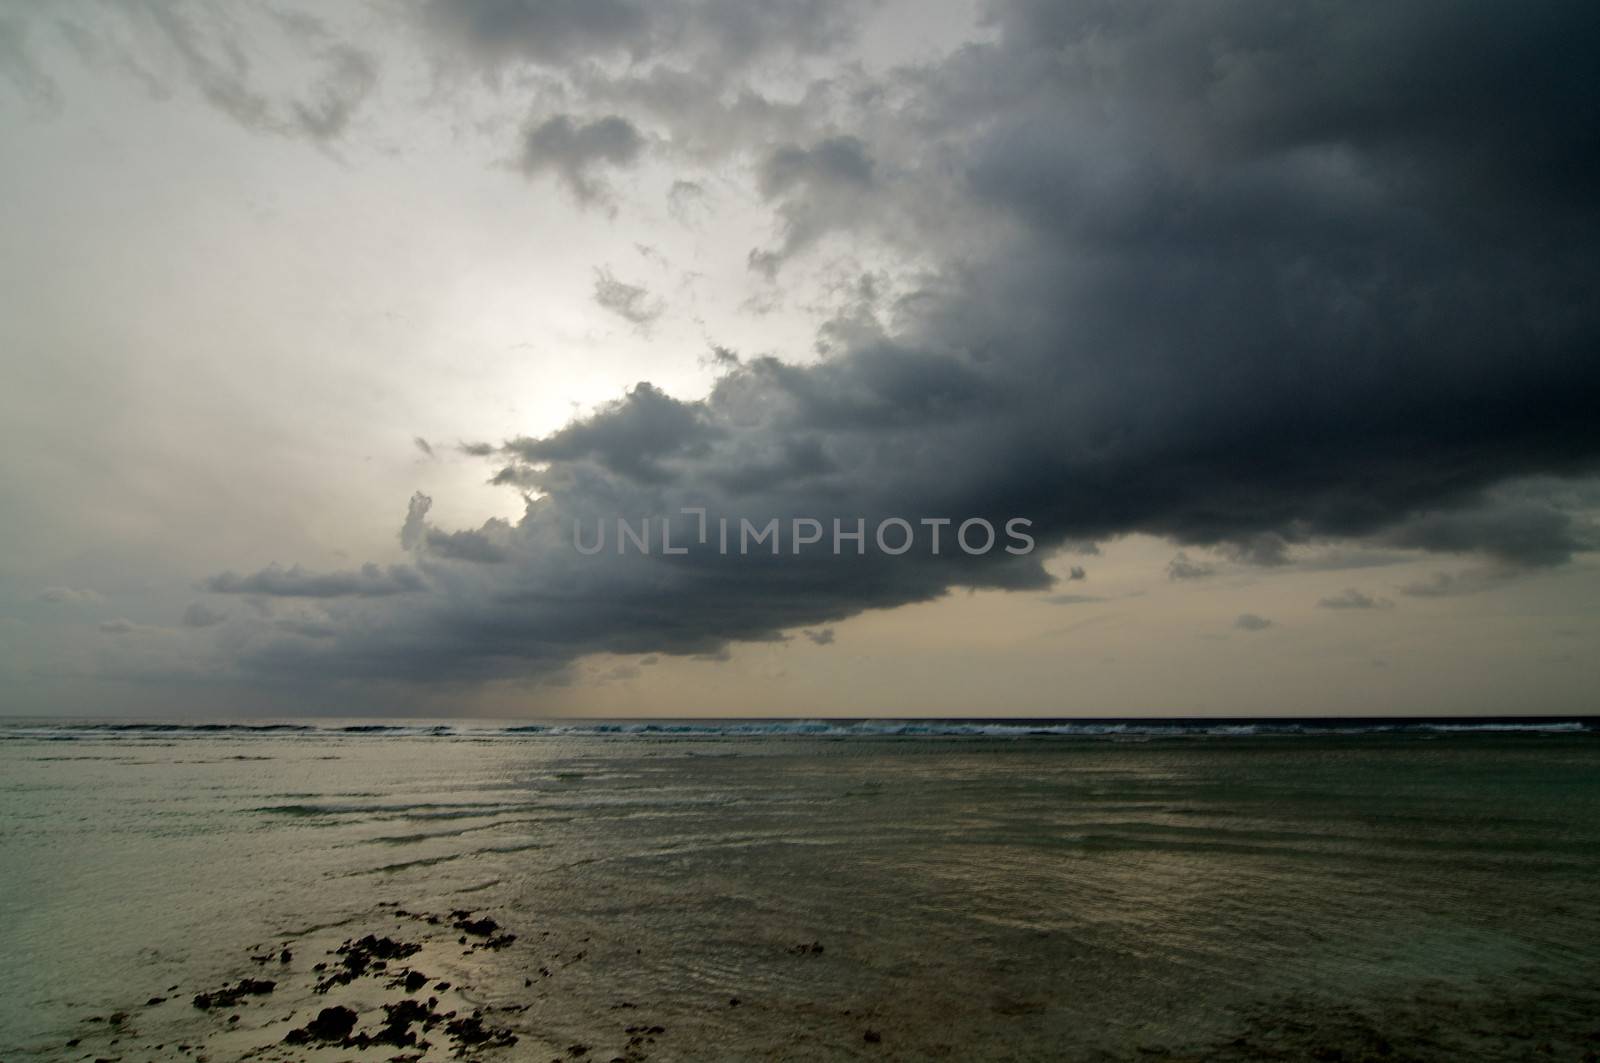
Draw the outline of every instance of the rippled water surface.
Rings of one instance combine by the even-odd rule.
[[[423,971],[438,1012],[478,1013],[517,1043],[473,1047],[434,1031],[407,1050],[424,1058],[586,1059],[979,1058],[1579,1058],[1600,1047],[1600,906],[1600,740],[1579,724],[1524,730],[1278,731],[1224,727],[1201,729],[888,725],[565,727],[115,729],[8,724],[0,734],[0,1058],[393,1058],[396,1047],[284,1046],[284,1036],[332,1003],[359,1011],[363,1030],[404,992],[384,980]],[[415,955],[322,994],[315,991],[342,942],[371,934],[423,946]],[[193,1007],[192,996],[244,978],[270,978],[274,989],[222,1010]],[[516,938],[491,948],[452,916],[488,917]]]

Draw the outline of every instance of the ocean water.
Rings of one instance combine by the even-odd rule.
[[[125,725],[0,722],[0,1059],[231,1060],[367,1059],[648,1060],[1595,1059],[1600,1033],[1600,740],[1587,722],[1202,724],[985,722],[766,723]],[[247,979],[252,992],[194,1002]]]

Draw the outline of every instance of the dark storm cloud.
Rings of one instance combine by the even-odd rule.
[[[203,588],[214,593],[318,598],[355,597],[380,597],[423,590],[426,585],[418,573],[406,566],[389,566],[385,568],[369,563],[354,571],[314,573],[297,566],[287,568],[274,564],[252,574],[243,576],[230,571],[210,577],[203,582]]]
[[[818,646],[827,646],[835,643],[835,632],[833,628],[822,628],[817,630],[805,629],[802,633],[809,641]]]
[[[641,329],[648,329],[665,311],[665,305],[660,299],[652,298],[647,289],[617,280],[607,269],[596,269],[594,291],[595,302],[602,308],[623,318]]]
[[[1600,125],[1592,63],[1600,11],[1574,2],[1525,9],[1477,0],[1290,8],[1265,0],[1183,4],[1087,1],[997,4],[992,36],[857,95],[853,123],[807,137],[749,145],[759,195],[774,208],[780,242],[751,259],[772,274],[830,232],[883,243],[917,264],[915,290],[894,301],[888,321],[853,312],[826,331],[828,357],[803,367],[765,356],[728,363],[708,396],[689,402],[642,383],[614,404],[553,434],[504,443],[496,481],[529,492],[522,520],[477,530],[504,554],[500,565],[473,564],[436,529],[409,538],[431,592],[360,610],[318,648],[259,646],[255,666],[427,679],[553,672],[588,652],[718,655],[733,640],[762,640],[969,587],[1047,589],[1044,552],[1140,531],[1247,564],[1284,565],[1297,545],[1338,540],[1488,556],[1500,567],[1558,563],[1594,543],[1571,499],[1521,497],[1506,483],[1592,474],[1599,456]],[[573,524],[674,513],[685,505],[737,519],[1031,518],[1039,552],[723,558],[701,547],[681,556],[581,556],[572,548]],[[583,192],[595,166],[632,161],[638,140],[555,118],[534,159]],[[638,32],[595,24],[573,39],[628,51]],[[1172,579],[1199,579],[1215,567],[1180,551],[1167,568]],[[522,43],[474,44],[539,59],[533,31]],[[1454,593],[1473,579],[1453,577],[1423,593]],[[531,5],[482,6],[521,18]]]
[[[674,467],[705,453],[715,431],[701,404],[680,402],[644,381],[623,398],[589,419],[575,422],[555,434],[541,439],[522,438],[507,443],[505,450],[519,461],[501,472],[503,482],[540,486],[558,484],[566,470],[581,474],[591,463],[597,472],[618,477],[622,485],[657,482],[680,478]],[[553,472],[540,467],[562,462]]]
[[[1593,527],[1577,517],[1541,500],[1521,499],[1512,501],[1497,501],[1468,509],[1436,511],[1411,517],[1385,534],[1383,540],[1396,546],[1442,552],[1483,552],[1512,565],[1549,566],[1567,563],[1575,552],[1595,549],[1597,540]]]
[[[623,117],[612,115],[585,122],[563,114],[532,124],[525,130],[518,166],[528,176],[549,172],[557,176],[581,205],[609,202],[612,193],[602,174],[602,170],[626,167],[637,161],[643,151],[644,139],[637,129]]]

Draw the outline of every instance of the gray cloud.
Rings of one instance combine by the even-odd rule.
[[[293,103],[294,123],[303,134],[317,141],[330,141],[343,134],[360,106],[377,84],[378,72],[376,61],[366,53],[345,44],[329,48],[325,56],[326,70],[312,89],[310,99]]]
[[[1284,534],[1274,531],[1268,531],[1245,536],[1223,543],[1222,550],[1231,560],[1243,564],[1265,567],[1281,566],[1290,563],[1289,549],[1290,541]]]
[[[1251,632],[1258,632],[1273,626],[1273,621],[1252,613],[1243,613],[1238,616],[1234,624],[1235,629]]]
[[[0,76],[11,82],[24,99],[54,111],[63,98],[53,71],[61,56],[61,43],[78,63],[126,77],[152,100],[174,97],[173,84],[188,84],[208,106],[247,129],[268,135],[302,138],[326,147],[340,139],[379,82],[379,64],[374,54],[341,38],[322,21],[309,15],[280,12],[268,6],[246,7],[168,0],[142,0],[120,5],[15,5],[14,13],[0,14]]]
[[[677,178],[673,183],[668,193],[668,206],[673,217],[684,224],[692,224],[702,219],[705,209],[704,204],[706,193],[703,185],[698,182]]]
[[[875,167],[865,143],[855,136],[834,136],[804,148],[794,145],[779,146],[766,157],[759,175],[759,190],[766,199],[776,202],[781,226],[780,244],[775,248],[750,252],[750,265],[772,277],[783,262],[820,240],[827,232],[851,225],[864,214],[875,179]]]
[[[1190,558],[1187,553],[1181,551],[1168,562],[1167,572],[1170,581],[1186,581],[1206,578],[1215,575],[1216,569],[1212,564]]]
[[[59,91],[55,82],[36,60],[29,45],[29,26],[23,19],[0,14],[0,76],[25,100],[42,107],[52,108],[59,102]]]
[[[430,0],[422,6],[424,28],[474,62],[495,71],[517,62],[549,67],[568,67],[611,57],[641,63],[663,56],[693,64],[734,69],[775,52],[807,54],[828,50],[849,37],[853,26],[852,5],[822,0],[524,0]]]
[[[1436,572],[1429,579],[1410,583],[1399,587],[1400,593],[1413,597],[1424,598],[1446,598],[1479,593],[1498,588],[1517,576],[1517,570],[1501,567],[1467,569],[1456,572]]]
[[[830,626],[816,630],[806,629],[801,633],[810,641],[817,646],[826,646],[835,643],[835,631]]]
[[[418,450],[429,458],[435,457],[435,452],[433,446],[424,438],[420,436],[413,437],[413,443]]]
[[[189,628],[203,628],[213,626],[224,622],[227,618],[227,614],[214,609],[202,602],[193,602],[186,607],[181,617],[182,625]]]
[[[631,122],[614,114],[584,123],[562,113],[528,126],[524,132],[518,166],[528,177],[551,172],[565,184],[576,200],[584,206],[610,202],[612,192],[600,173],[604,170],[626,167],[637,161],[643,150],[645,140]]]
[[[647,289],[617,280],[607,269],[597,269],[595,273],[594,292],[595,302],[604,309],[621,317],[641,329],[647,329],[666,311],[664,302],[651,296]]]
[[[1392,608],[1393,602],[1387,599],[1374,597],[1354,588],[1349,588],[1337,594],[1320,599],[1317,604],[1319,608],[1336,609],[1354,609],[1363,610]]]
[[[136,625],[124,618],[117,618],[100,622],[97,626],[99,631],[107,634],[122,635],[134,632]]]
[[[334,39],[321,21],[308,16],[283,16],[261,11],[278,31],[280,42],[294,62],[308,64],[315,72],[301,96],[278,96],[258,86],[245,41],[267,27],[242,25],[220,8],[177,3],[151,2],[132,5],[126,11],[136,30],[153,29],[203,99],[243,127],[259,132],[302,137],[327,144],[341,136],[378,81],[378,61],[364,50]],[[108,54],[120,49],[106,44]],[[79,27],[81,35],[93,32]]]
[[[649,23],[648,7],[625,0],[558,0],[546,3],[532,3],[515,0],[431,0],[423,6],[425,25],[492,66],[519,59],[542,63],[562,64],[581,57],[632,52]]]
[[[492,520],[477,530],[442,531],[425,520],[433,499],[419,492],[413,496],[399,537],[403,547],[409,551],[435,559],[490,564],[506,561],[512,532],[506,521]]]
[[[203,580],[203,588],[214,593],[319,598],[352,597],[380,597],[424,590],[425,584],[419,573],[409,567],[392,565],[384,568],[369,562],[356,571],[320,573],[310,572],[297,565],[287,568],[274,564],[248,576],[228,571]]]
[[[1106,597],[1080,594],[1061,593],[1044,596],[1045,601],[1051,604],[1062,605],[1089,604],[1107,601]]]
[[[849,105],[812,114],[813,133],[746,144],[761,198],[777,213],[779,241],[751,258],[770,274],[832,232],[878,242],[917,265],[886,315],[850,315],[825,330],[827,357],[801,366],[762,356],[729,363],[705,398],[684,401],[645,382],[594,415],[543,436],[514,438],[496,449],[496,482],[530,492],[522,519],[454,533],[408,518],[408,543],[430,590],[390,602],[356,602],[333,639],[252,646],[250,666],[310,674],[469,678],[556,672],[589,652],[721,655],[732,640],[762,640],[969,587],[1047,590],[1043,551],[1139,531],[1249,564],[1282,565],[1297,545],[1335,541],[1486,556],[1503,565],[1555,564],[1592,545],[1576,502],[1505,494],[1519,479],[1590,477],[1600,461],[1599,374],[1600,168],[1589,88],[1598,14],[1562,3],[1533,18],[1506,5],[1425,3],[1369,10],[1330,6],[1287,15],[1269,0],[1224,0],[1206,5],[997,3],[990,37],[853,94]],[[674,512],[682,505],[733,518],[1031,517],[1039,555],[728,559],[698,548],[682,556],[580,557],[571,547],[573,523]],[[539,30],[566,9],[489,3],[430,9],[440,28],[486,62],[556,62],[562,49],[590,56],[665,55],[675,38],[641,8],[606,6]],[[528,129],[522,168],[557,175],[582,203],[603,199],[602,171],[637,160],[644,138],[621,114],[585,124],[561,115]],[[1216,567],[1180,550],[1167,569],[1175,581],[1212,575]],[[496,566],[463,563],[479,538],[499,552]],[[1410,594],[1455,593],[1465,577],[1451,578]]]
[[[338,635],[340,629],[337,624],[323,618],[296,616],[275,618],[272,622],[272,629],[305,639],[331,639]]]
[[[101,601],[102,597],[99,593],[90,589],[75,588],[68,586],[54,585],[43,588],[36,597],[37,601],[59,604],[86,604]]]

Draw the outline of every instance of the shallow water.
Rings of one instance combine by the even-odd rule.
[[[396,1048],[282,1046],[283,1036],[332,1004],[349,1004],[372,1031],[378,1007],[406,995],[385,979],[409,968],[425,972],[439,1012],[479,1013],[518,1042],[472,1052],[500,1059],[905,1059],[1346,1058],[1580,1058],[1600,1046],[1600,906],[1600,741],[1586,729],[1286,733],[1241,729],[1018,728],[788,727],[635,728],[452,726],[387,729],[118,729],[3,724],[0,740],[0,1059],[393,1058]],[[424,946],[419,954],[322,994],[313,989],[341,942],[371,933]],[[198,1010],[192,996],[247,977],[272,979],[275,989],[225,1009]],[[452,910],[490,917],[517,939],[496,949],[452,926]],[[461,1046],[438,1027],[413,1054],[442,1059]]]

